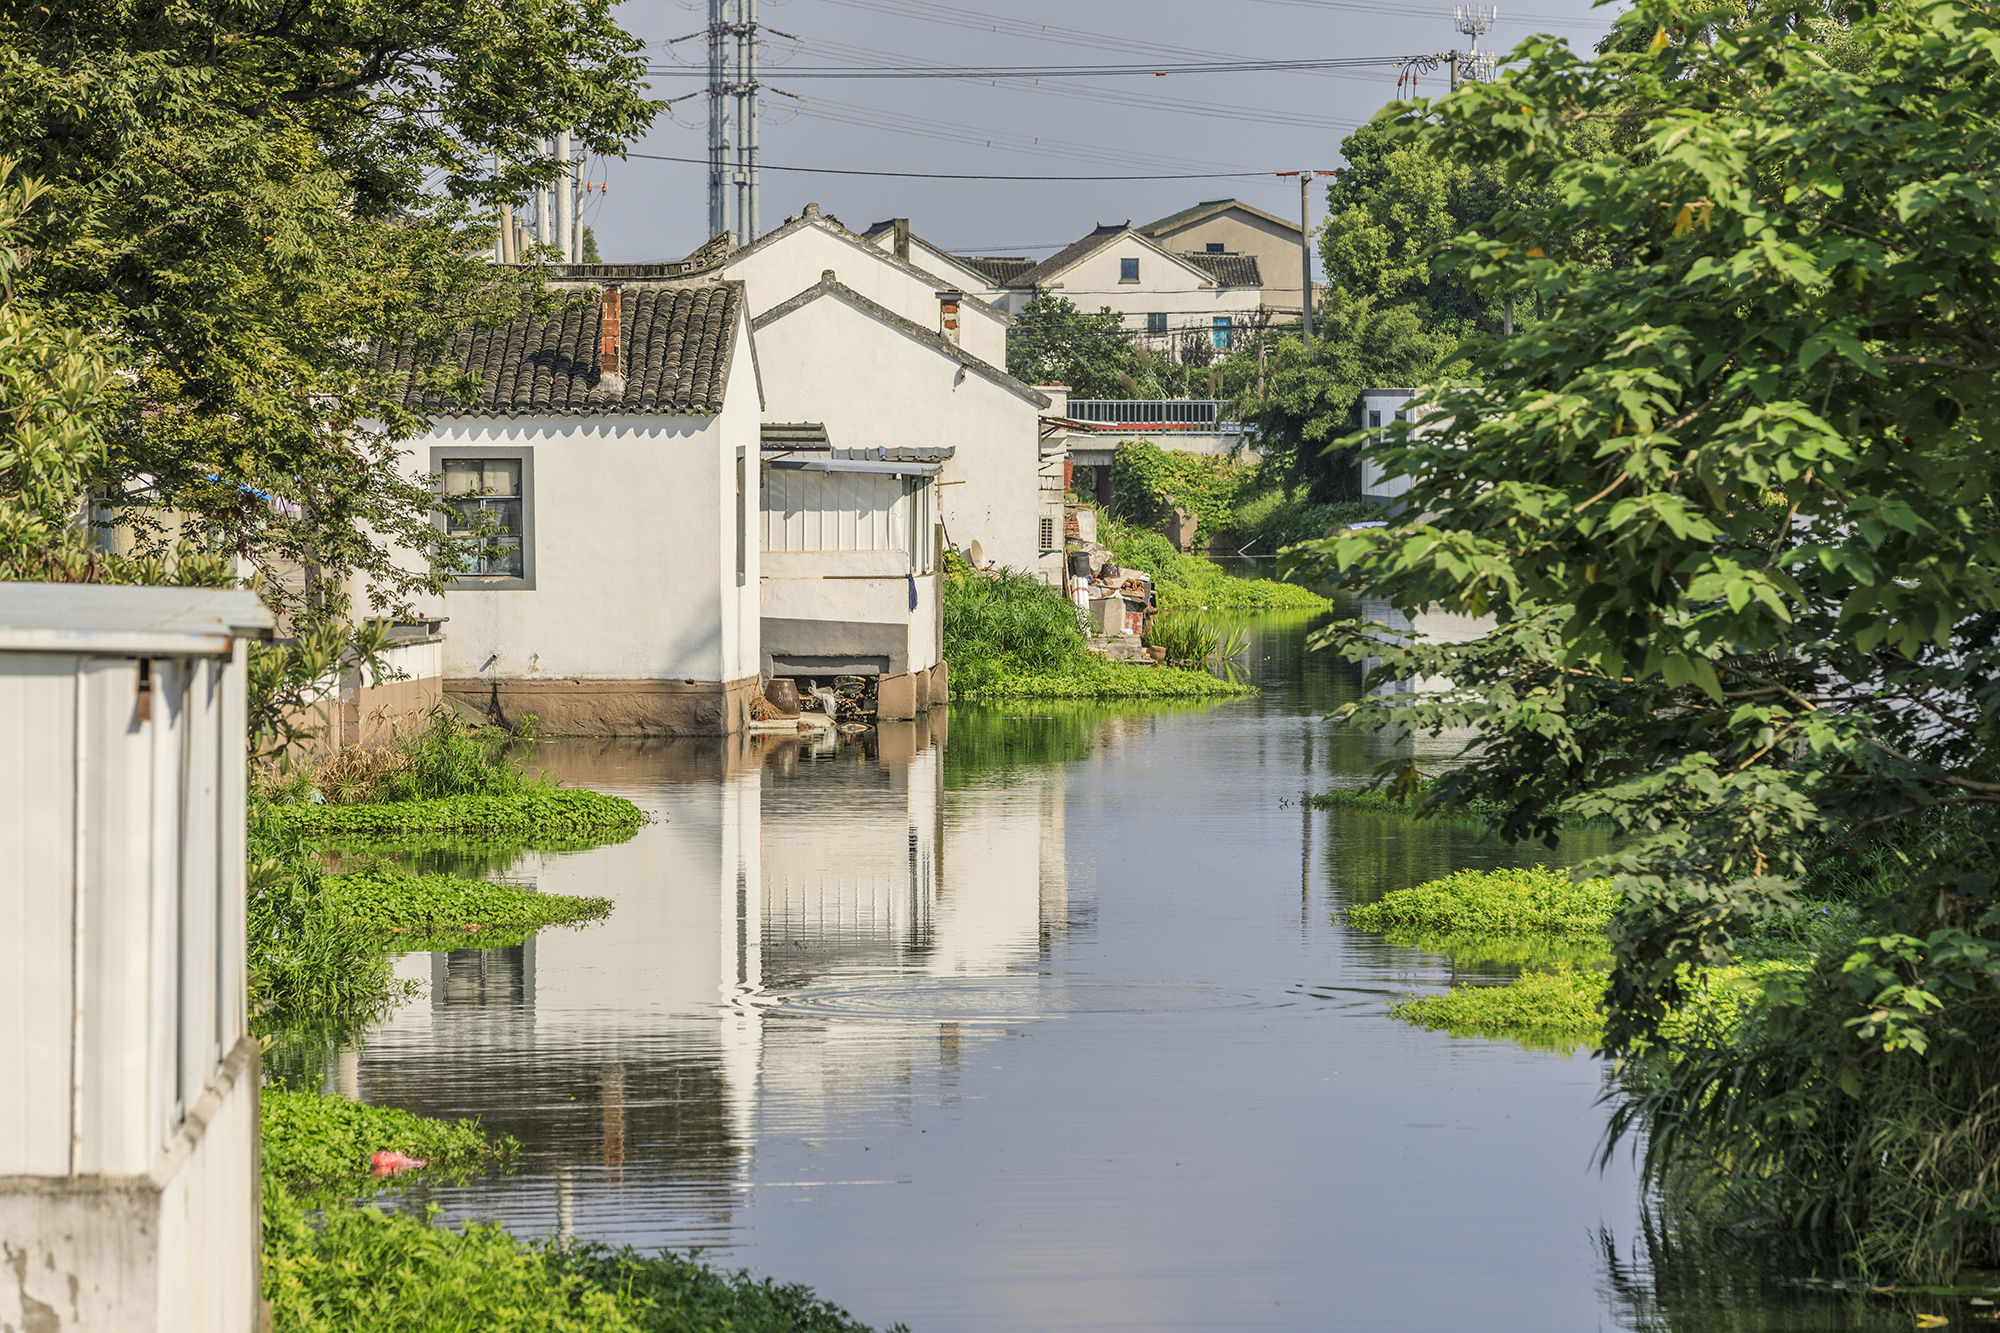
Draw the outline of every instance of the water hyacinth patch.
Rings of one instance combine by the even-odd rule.
[[[1566,871],[1540,866],[1526,869],[1466,870],[1407,889],[1393,891],[1378,901],[1349,910],[1349,923],[1364,929],[1493,934],[1602,932],[1621,901],[1607,878],[1576,882]]]
[[[432,1171],[459,1174],[509,1162],[519,1153],[520,1144],[507,1136],[488,1137],[476,1120],[449,1121],[416,1115],[396,1108],[372,1106],[339,1097],[267,1087],[259,1093],[263,1173],[294,1190],[316,1185],[357,1183],[368,1174],[371,1157],[380,1152],[395,1152],[424,1160]]]
[[[471,794],[356,805],[336,805],[305,802],[263,806],[259,816],[274,826],[308,837],[460,832],[510,833],[522,836],[577,837],[594,831],[636,828],[646,822],[648,815],[627,799],[587,790],[529,786],[508,794]]]

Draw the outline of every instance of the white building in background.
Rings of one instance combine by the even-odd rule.
[[[997,304],[1015,316],[1040,292],[1069,299],[1080,311],[1095,312],[1107,308],[1122,316],[1125,329],[1162,348],[1193,336],[1213,352],[1227,352],[1247,329],[1257,327],[1263,319],[1262,278],[1255,256],[1217,253],[1173,253],[1127,224],[1099,224],[1093,231],[1047,259],[1000,279]],[[1013,264],[1003,260],[972,260],[972,265]]]
[[[1389,439],[1395,423],[1413,420],[1411,404],[1418,390],[1412,388],[1379,388],[1364,390],[1361,401],[1362,423],[1369,432],[1371,443]],[[1365,501],[1386,507],[1396,506],[1411,486],[1411,478],[1400,475],[1385,475],[1380,464],[1364,452],[1361,462],[1361,493]],[[1427,425],[1417,424],[1413,433],[1427,433]]]
[[[1135,229],[1176,254],[1235,255],[1254,260],[1261,275],[1263,306],[1275,315],[1296,317],[1300,313],[1304,261],[1302,233],[1298,220],[1280,217],[1232,198],[1201,202]]]
[[[1007,569],[1051,575],[1061,562],[1061,454],[1043,458],[1039,415],[1052,404],[1049,397],[971,352],[954,335],[955,306],[944,310],[945,330],[917,322],[851,288],[831,269],[803,290],[766,309],[753,323],[765,376],[766,420],[777,423],[817,423],[838,449],[903,451],[906,458],[947,445],[954,451],[937,476],[938,513],[947,543]]]
[[[696,735],[732,733],[748,723],[748,700],[759,684],[759,544],[755,530],[761,397],[744,284],[700,277],[689,280],[623,279],[608,285],[552,282],[557,294],[582,302],[548,319],[525,315],[502,329],[467,331],[457,341],[458,367],[483,378],[482,388],[467,402],[408,391],[405,404],[432,422],[413,443],[420,468],[443,476],[452,534],[478,538],[477,553],[445,592],[444,690],[453,698],[498,722],[513,723],[532,712],[549,735]]]
[[[953,341],[990,366],[1005,369],[1006,333],[1013,321],[1010,315],[963,285],[964,273],[942,274],[846,228],[838,220],[822,214],[817,204],[808,203],[802,212],[748,246],[716,254],[689,272],[710,272],[745,284],[753,321],[817,281],[824,271],[835,270],[851,290],[923,328],[941,330],[947,303],[953,308],[958,331]],[[774,377],[783,373],[775,363],[769,370]]]
[[[187,588],[6,584],[0,597],[0,923],[0,1203],[0,1329],[124,1333],[250,1333],[260,1325],[259,1043],[248,1034],[245,918],[246,640],[269,635],[273,618],[255,593]]]

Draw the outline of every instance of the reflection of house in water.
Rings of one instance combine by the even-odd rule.
[[[884,966],[936,975],[1001,975],[1035,962],[1068,913],[1063,854],[1063,773],[1059,766],[1023,770],[1005,787],[958,794],[943,787],[942,710],[930,718],[881,729],[879,763],[865,764],[839,753],[823,758],[798,752],[768,766],[763,798],[763,983],[771,991],[814,985],[857,967]]]
[[[630,841],[573,854],[530,855],[495,877],[533,882],[542,891],[611,897],[615,912],[602,926],[545,930],[517,948],[414,955],[398,960],[398,976],[425,984],[427,998],[400,1008],[370,1036],[352,1086],[365,1099],[441,1116],[480,1115],[487,1129],[519,1137],[528,1151],[521,1172],[481,1187],[481,1213],[502,1212],[526,1235],[562,1230],[608,1236],[640,1211],[658,1218],[661,1190],[674,1198],[675,1244],[710,1243],[734,1213],[745,1163],[757,1075],[758,1019],[737,1000],[756,983],[759,781],[747,737],[664,742],[562,742],[545,745],[544,756],[571,784],[625,792],[662,818]],[[433,1189],[449,1206],[453,1191]]]

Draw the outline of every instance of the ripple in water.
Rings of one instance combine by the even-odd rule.
[[[1256,997],[1199,983],[1156,981],[1028,976],[983,978],[911,979],[807,988],[774,996],[776,1004],[765,1011],[767,1015],[922,1022],[1013,1023],[1048,1018],[1152,1014],[1252,1007],[1259,1003]]]

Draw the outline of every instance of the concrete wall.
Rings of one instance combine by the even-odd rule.
[[[1221,243],[1228,252],[1257,256],[1263,281],[1262,302],[1269,308],[1297,312],[1301,307],[1302,259],[1299,228],[1274,223],[1243,210],[1228,209],[1151,237],[1164,248],[1173,252],[1204,251],[1209,243]]]
[[[1403,388],[1365,390],[1360,405],[1361,421],[1365,427],[1379,417],[1379,426],[1374,427],[1374,439],[1388,439],[1389,429],[1398,418],[1399,413],[1408,414],[1415,390]],[[1364,454],[1361,463],[1361,492],[1365,500],[1386,506],[1394,504],[1410,488],[1411,480],[1408,476],[1386,476],[1381,465]]]
[[[837,447],[955,447],[957,453],[943,468],[938,502],[950,544],[962,550],[978,539],[986,556],[1013,570],[1034,571],[1039,560],[1039,405],[1017,392],[969,370],[938,351],[833,295],[823,295],[758,331],[759,353],[765,368],[768,421],[823,421]]]
[[[520,449],[532,456],[530,508],[532,587],[493,591],[461,580],[445,596],[444,680],[451,696],[505,723],[535,711],[546,734],[715,734],[741,728],[759,664],[757,497],[760,419],[746,325],[739,324],[724,411],[714,418],[601,416],[442,419],[416,446],[423,467],[442,449],[475,457],[488,449]],[[738,521],[743,524],[744,573],[737,577]],[[736,489],[738,451],[744,459],[742,494]]]
[[[926,671],[938,661],[940,577],[934,571],[914,576],[918,607],[910,609],[907,558],[900,552],[764,553],[763,668],[764,676],[797,674],[799,668],[783,666],[784,659],[850,657],[862,660],[880,658],[882,675]]]
[[[823,222],[806,226],[732,259],[726,268],[727,277],[744,281],[753,318],[818,283],[824,270],[832,269],[844,285],[928,330],[941,332],[940,306],[935,292],[959,284],[942,276],[926,273],[918,277],[895,263],[890,255],[857,235],[833,230],[838,224]],[[960,303],[961,347],[990,364],[1005,368],[1007,320],[998,310]],[[768,389],[785,374],[785,365],[762,351]],[[844,449],[857,442],[835,435],[832,443]],[[766,419],[782,421],[821,419],[772,415]]]
[[[917,237],[911,236],[910,260],[916,267],[937,275],[961,290],[997,305],[1002,294],[986,275],[967,265],[958,257],[942,251]],[[870,238],[877,248],[893,254],[894,234],[890,229]]]

